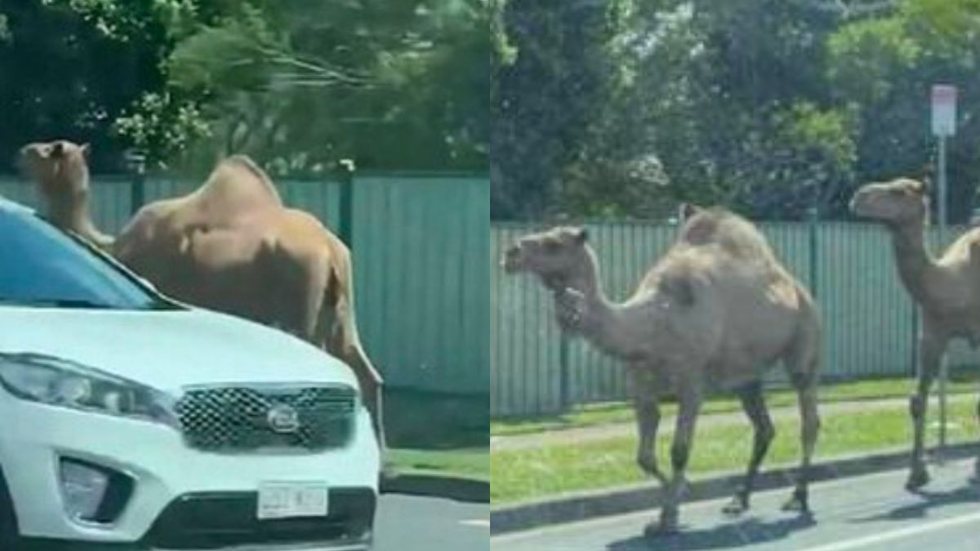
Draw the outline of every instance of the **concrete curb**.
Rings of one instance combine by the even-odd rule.
[[[602,490],[568,494],[559,497],[490,508],[491,536],[549,525],[565,523],[656,508],[662,503],[663,491],[656,483],[643,483]],[[813,482],[825,481],[903,468],[908,465],[909,449],[903,448],[867,455],[854,455],[818,463],[813,466]],[[701,501],[722,498],[733,494],[734,489],[744,476],[744,470],[704,476],[691,481],[685,502]],[[756,492],[793,486],[794,466],[782,466],[762,472],[757,478]],[[948,445],[944,460],[955,460],[978,456],[980,446],[975,443]],[[905,491],[902,487],[895,491]]]
[[[389,493],[431,497],[437,497],[472,503],[490,503],[490,482],[471,478],[424,473],[403,473],[383,477],[381,483],[381,494]]]

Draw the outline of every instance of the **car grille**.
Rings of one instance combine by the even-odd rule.
[[[354,422],[355,392],[348,386],[306,386],[298,388],[259,387],[190,388],[177,403],[176,412],[181,425],[185,441],[192,448],[208,451],[225,452],[253,451],[271,449],[319,451],[346,446],[352,434]],[[284,412],[289,423],[275,423],[275,412]]]

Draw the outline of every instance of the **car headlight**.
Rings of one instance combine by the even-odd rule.
[[[167,394],[147,386],[67,360],[45,355],[29,353],[0,353],[0,384],[9,392],[19,398],[49,405],[117,416],[135,418],[158,422],[177,427],[179,423],[174,413],[175,399]]]

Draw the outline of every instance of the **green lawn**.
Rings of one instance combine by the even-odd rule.
[[[617,402],[575,408],[566,414],[542,417],[499,419],[491,421],[491,436],[509,436],[553,430],[629,422],[633,422],[633,412],[627,403]],[[821,388],[820,400],[824,403],[859,400],[897,398],[908,396],[914,387],[913,379],[903,378],[899,379],[885,379],[828,385]],[[708,400],[701,409],[705,413],[721,413],[741,410],[738,401],[729,395]],[[790,390],[775,390],[767,393],[767,401],[770,407],[796,406],[796,394]],[[969,380],[950,381],[949,389],[951,394],[976,391],[976,372],[971,370]],[[673,403],[666,403],[663,409],[666,415],[672,415],[676,409]]]
[[[635,464],[635,438],[627,437],[584,443],[572,443],[535,449],[493,452],[491,459],[491,502],[497,504],[540,497],[565,492],[614,486],[644,480]],[[906,406],[902,405],[872,412],[830,415],[824,414],[821,435],[817,448],[817,459],[910,445],[910,424]],[[745,422],[734,425],[704,426],[696,435],[691,460],[691,474],[745,468],[751,445],[751,429]],[[799,438],[799,421],[795,419],[776,422],[777,435],[766,461],[766,465],[794,463],[798,460]],[[950,428],[950,442],[964,441],[977,438],[976,406],[973,400],[950,403],[950,421],[958,426]],[[661,467],[669,468],[667,439],[661,438],[658,447]],[[841,395],[861,395],[863,383],[841,391]],[[895,388],[897,395],[904,395],[908,389],[908,381]]]
[[[446,475],[460,476],[470,478],[489,480],[490,461],[488,448],[474,448],[470,449],[436,451],[430,450],[392,449],[388,451],[390,461],[395,470],[400,473],[419,472]]]

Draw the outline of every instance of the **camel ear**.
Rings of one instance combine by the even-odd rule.
[[[58,141],[52,147],[50,156],[56,158],[61,158],[64,154],[64,144],[62,141]]]
[[[679,217],[682,222],[698,214],[701,210],[701,208],[697,206],[690,203],[681,203]]]
[[[912,190],[921,195],[928,195],[930,191],[930,183],[927,177],[923,179],[915,181]]]
[[[80,146],[80,152],[82,155],[84,159],[88,160],[90,157],[91,148],[89,143],[85,143]]]
[[[588,230],[585,228],[579,228],[575,230],[574,237],[576,241],[581,244],[587,242],[589,237]]]

